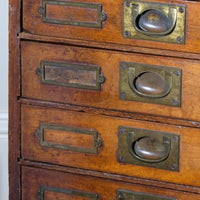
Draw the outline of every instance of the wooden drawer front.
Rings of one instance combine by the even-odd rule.
[[[22,200],[30,199],[31,200],[50,200],[54,199],[93,200],[103,200],[114,199],[118,200],[125,199],[133,199],[137,200],[144,199],[149,200],[153,198],[155,200],[198,200],[200,196],[196,194],[189,193],[152,187],[146,187],[134,184],[131,184],[118,181],[112,181],[107,179],[97,178],[87,176],[71,174],[62,172],[46,170],[42,169],[36,169],[29,167],[22,167]]]
[[[130,25],[124,26],[125,22],[123,19],[127,20],[123,15],[126,11],[123,12],[123,4],[125,8],[129,3],[136,4],[140,1],[127,0],[128,3],[120,1],[94,0],[63,1],[55,0],[50,1],[44,0],[23,0],[23,30],[30,33],[40,35],[65,37],[102,42],[148,47],[152,48],[174,50],[179,51],[199,53],[200,49],[200,37],[198,33],[199,31],[200,23],[197,17],[199,13],[200,6],[200,2],[178,0],[173,2],[174,5],[169,4],[168,0],[154,0],[153,2],[150,0],[145,1],[148,5],[146,9],[155,9],[155,3],[160,3],[161,7],[166,4],[167,7],[176,7],[177,5],[184,9],[183,13],[181,9],[177,8],[176,13],[177,16],[185,15],[185,17],[179,26],[179,18],[175,25],[181,27],[180,31],[175,28],[169,35],[169,40],[167,36],[162,36],[163,39],[155,39],[155,36],[147,36],[143,33],[141,37],[132,38],[129,33],[130,30],[135,30],[132,23]],[[177,32],[174,36],[173,31]],[[136,33],[140,33],[137,30]],[[140,41],[144,38],[144,40]]]
[[[134,112],[189,120],[200,121],[200,107],[198,106],[200,99],[199,95],[200,91],[199,72],[200,74],[200,62],[193,60],[179,59],[164,57],[159,57],[146,55],[122,53],[112,51],[98,50],[83,48],[26,42],[21,41],[22,52],[22,96],[26,98],[72,104],[102,108],[120,110],[130,112]],[[143,74],[141,69],[145,72],[154,70],[157,73],[162,73],[171,69],[172,79],[172,90],[161,98],[148,98],[135,93],[129,85],[128,81],[130,73],[130,81],[133,76],[133,70],[129,73],[128,69],[140,71],[139,74]]]
[[[22,113],[21,117],[22,149],[22,158],[68,166],[107,172],[163,181],[196,186],[200,186],[200,181],[196,178],[200,176],[199,160],[200,143],[198,139],[199,135],[199,130],[194,128],[188,128],[177,126],[173,126],[125,119],[115,118],[76,112],[43,108],[44,109],[36,108],[26,105],[22,105],[21,111]],[[167,133],[172,134],[170,154],[166,160],[160,162],[148,163],[131,159],[131,155],[128,151],[128,145],[124,146],[124,151],[130,158],[123,155],[120,149],[123,142],[123,134],[121,130],[122,126],[137,129],[143,129],[144,136],[155,138],[161,134],[168,138]],[[150,135],[150,131],[154,131],[154,136]],[[43,131],[38,132],[43,124]],[[49,126],[44,128],[44,124]],[[61,130],[60,127],[66,128]],[[178,145],[174,145],[177,141]],[[128,131],[133,133],[133,130]],[[121,157],[124,156],[124,161]],[[97,149],[94,151],[91,149]]]

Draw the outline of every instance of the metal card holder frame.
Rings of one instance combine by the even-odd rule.
[[[105,81],[105,77],[102,72],[101,67],[97,66],[89,65],[77,64],[67,63],[63,63],[48,61],[43,60],[40,62],[40,66],[37,68],[36,73],[36,74],[40,76],[41,80],[42,83],[44,84],[60,86],[76,88],[80,89],[97,90],[101,90],[101,83],[102,85]],[[95,86],[91,85],[87,85],[75,83],[71,83],[61,82],[53,80],[45,80],[45,66],[50,66],[60,68],[62,68],[66,70],[79,70],[91,72],[95,72],[96,74],[96,84]]]
[[[96,28],[102,28],[102,24],[104,20],[105,21],[107,17],[105,12],[104,12],[101,4],[84,3],[80,2],[63,1],[49,0],[42,0],[42,6],[38,8],[38,12],[42,15],[42,21],[46,23],[50,23],[55,24],[77,26],[81,27]],[[89,22],[71,21],[67,20],[49,19],[46,16],[46,6],[47,4],[54,5],[64,6],[77,7],[82,8],[95,9],[97,13],[97,22],[92,22],[94,23]]]
[[[93,200],[99,200],[99,195],[81,191],[70,189],[66,189],[53,187],[41,185],[40,188],[40,189],[37,194],[37,198],[41,200],[45,200],[45,192],[50,191],[50,192],[61,193],[65,194],[70,195],[76,196],[83,197]]]
[[[88,129],[70,127],[57,125],[40,123],[38,130],[36,131],[36,135],[39,140],[41,146],[52,148],[60,149],[65,150],[73,151],[77,152],[94,154],[98,154],[98,148],[102,145],[102,141],[101,140],[98,136],[98,132],[94,130],[86,130]],[[75,146],[57,144],[45,141],[44,136],[44,130],[47,129],[48,129],[60,131],[72,132],[76,134],[82,134],[89,135],[93,137],[93,144],[92,148],[88,148],[74,147]]]

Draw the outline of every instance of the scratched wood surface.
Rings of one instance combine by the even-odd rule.
[[[59,109],[41,108],[36,108],[22,104],[22,113],[21,117],[22,123],[21,129],[22,137],[22,157],[29,160],[39,161],[61,165],[69,166],[105,172],[116,174],[120,174],[154,180],[162,181],[195,186],[200,186],[200,182],[196,177],[200,176],[199,164],[200,160],[199,158],[200,144],[198,138],[200,133],[198,129],[155,123],[119,118],[107,117],[99,115],[88,114],[80,112],[65,111]],[[117,159],[118,139],[118,126],[126,126],[134,128],[146,129],[156,131],[172,133],[180,135],[180,171],[178,172],[139,166],[128,164],[120,164]],[[99,148],[99,154],[95,154],[76,152],[42,146],[39,139],[37,138],[36,133],[40,123],[78,128],[82,128],[88,130],[92,129],[97,131],[99,136],[102,140],[102,147]]]
[[[123,15],[122,17],[123,7],[122,9],[123,4],[121,0],[114,0],[110,1],[104,0],[87,0],[87,3],[92,3],[96,4],[98,3],[103,5],[103,9],[107,14],[107,20],[103,24],[103,29],[94,28],[78,27],[65,25],[51,24],[42,22],[42,16],[38,13],[38,9],[42,4],[42,0],[23,0],[23,28],[24,32],[40,35],[54,36],[72,38],[109,43],[124,44],[139,47],[137,46],[178,51],[187,52],[200,53],[200,37],[198,33],[200,26],[200,22],[197,16],[199,16],[200,2],[196,1],[172,0],[174,1],[162,0],[155,0],[152,2],[166,3],[181,4],[185,5],[187,10],[186,19],[186,40],[185,45],[172,44],[161,42],[144,41],[140,40],[132,39],[127,39],[123,38],[122,31],[122,24]],[[59,7],[60,18],[63,19],[64,15],[61,9]],[[55,6],[55,12],[52,12],[50,17],[54,18],[53,17],[57,9]],[[73,0],[73,2],[86,2],[83,0]],[[88,20],[88,17],[82,17]],[[75,16],[77,12],[74,11]],[[150,2],[152,0],[146,0]],[[80,10],[80,16],[82,13]]]
[[[116,110],[147,114],[148,115],[162,116],[167,117],[190,120],[196,121],[200,121],[200,107],[198,106],[200,98],[197,94],[200,93],[200,85],[198,72],[200,72],[200,62],[196,60],[191,60],[174,58],[151,56],[153,55],[135,54],[123,53],[112,51],[99,50],[95,49],[83,48],[36,43],[23,41],[21,45],[22,49],[22,96],[26,98],[39,100],[73,104],[85,106],[90,106],[98,108],[112,109]],[[177,107],[154,104],[123,100],[120,100],[119,95],[119,64],[121,61],[145,64],[159,66],[173,67],[182,69],[181,107]],[[40,78],[36,73],[36,72],[41,60],[51,61],[61,63],[74,63],[96,65],[102,68],[102,71],[107,80],[103,83],[101,91],[92,91],[84,89],[78,89],[45,84],[42,84]]]
[[[155,195],[165,198],[169,198],[181,200],[199,200],[200,196],[198,194],[194,194],[187,192],[182,192],[168,189],[164,189],[153,187],[147,187],[140,185],[132,184],[119,181],[114,181],[107,179],[97,178],[88,176],[71,174],[40,169],[36,169],[31,167],[22,167],[22,200],[30,199],[32,200],[36,200],[38,199],[36,195],[39,190],[41,185],[55,188],[68,189],[95,194],[99,195],[99,199],[106,200],[117,200],[117,190],[122,189],[128,191],[146,194],[151,195]],[[83,197],[81,198],[77,196],[75,199],[73,195],[66,195],[62,193],[54,192],[50,192],[46,191],[45,194],[45,200],[53,200],[59,197],[59,200],[69,199],[84,200],[89,200]],[[26,187],[30,185],[32,187]]]

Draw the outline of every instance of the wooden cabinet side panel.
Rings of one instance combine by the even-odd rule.
[[[20,61],[19,40],[16,35],[20,32],[20,14],[21,0],[9,0],[9,200],[20,200],[20,168],[17,162],[20,155],[20,142],[19,131],[20,107],[18,102],[17,104],[17,98],[20,94],[20,83],[19,79],[20,75]]]

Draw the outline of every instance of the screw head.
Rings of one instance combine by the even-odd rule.
[[[173,105],[177,105],[178,103],[179,102],[175,99],[173,99]]]
[[[126,93],[122,92],[124,93],[121,93],[121,97],[123,100],[126,96]]]
[[[174,170],[176,169],[176,164],[172,164],[171,169]]]
[[[102,83],[106,82],[105,81],[105,78],[102,74],[99,78],[99,82]]]
[[[120,161],[124,161],[124,157],[122,156],[119,157]]]
[[[44,10],[44,8],[43,7],[39,7],[38,10],[39,14],[43,14]]]
[[[178,137],[174,136],[173,139],[174,142],[177,142],[178,141]]]
[[[129,36],[130,34],[130,32],[126,30],[125,32],[125,36]]]
[[[128,2],[126,2],[126,7],[130,7],[130,3]]]
[[[121,134],[124,134],[125,133],[125,129],[123,128],[121,128],[120,131]]]
[[[180,14],[181,13],[185,12],[184,11],[184,10],[181,6],[179,9]]]
[[[180,36],[178,37],[177,38],[177,42],[180,43],[183,41],[182,37]]]
[[[123,64],[122,63],[121,68],[125,69],[127,67],[125,66],[127,65]]]
[[[176,76],[180,76],[180,72],[179,71],[175,71],[174,73]]]

